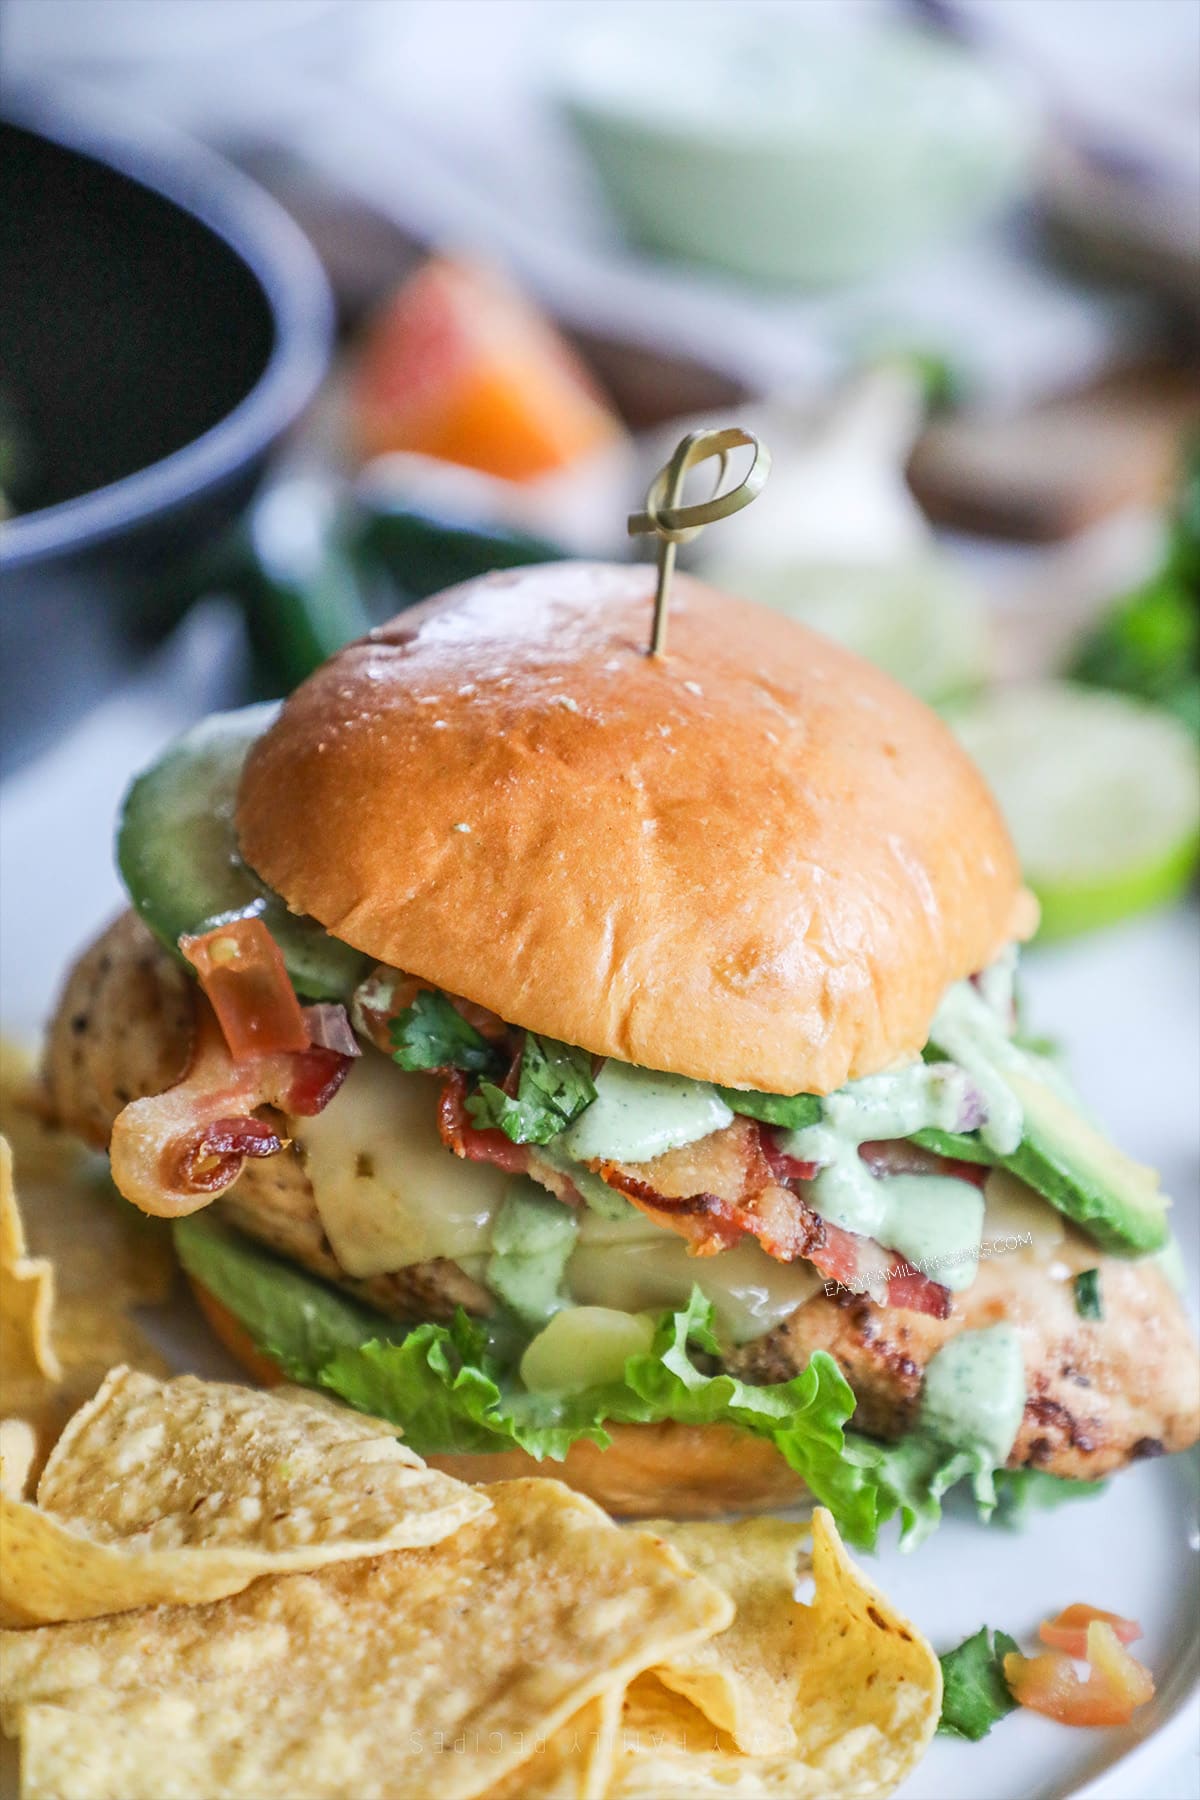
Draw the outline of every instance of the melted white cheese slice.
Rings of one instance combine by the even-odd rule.
[[[1041,1264],[1050,1261],[1065,1240],[1066,1228],[1063,1215],[1010,1171],[995,1169],[989,1173],[984,1188],[985,1206],[981,1237],[988,1255],[1024,1253]]]
[[[316,1207],[336,1258],[349,1275],[363,1277],[446,1256],[481,1276],[495,1216],[513,1177],[501,1169],[456,1158],[443,1145],[436,1127],[437,1083],[428,1076],[404,1071],[378,1052],[367,1047],[332,1102],[316,1118],[289,1117],[288,1128],[312,1185]],[[633,1209],[619,1221],[583,1210],[578,1242],[566,1270],[566,1288],[577,1305],[600,1305],[632,1313],[684,1304],[696,1283],[713,1302],[719,1333],[730,1342],[742,1342],[768,1331],[821,1288],[821,1279],[808,1263],[778,1264],[750,1239],[711,1258],[690,1257],[684,1240]]]
[[[310,1180],[321,1222],[337,1260],[350,1275],[362,1278],[442,1256],[459,1260],[487,1249],[494,1218],[512,1176],[495,1166],[462,1160],[446,1150],[437,1129],[437,1082],[431,1076],[406,1072],[377,1051],[367,1048],[330,1104],[314,1118],[288,1118],[288,1129]]]
[[[630,1233],[622,1242],[609,1237],[589,1242],[585,1227],[566,1267],[564,1286],[576,1305],[601,1306],[628,1312],[655,1311],[684,1304],[696,1284],[713,1304],[719,1336],[728,1342],[741,1343],[767,1332],[822,1288],[821,1278],[808,1262],[777,1263],[751,1238],[711,1257],[693,1257],[682,1237],[655,1227],[653,1238]]]

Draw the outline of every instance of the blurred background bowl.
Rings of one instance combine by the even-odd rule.
[[[767,282],[813,289],[856,280],[908,261],[918,252],[982,221],[1016,195],[1028,171],[1036,133],[1021,86],[964,47],[897,22],[871,33],[813,28],[804,15],[751,13],[729,6],[694,37],[655,16],[639,30],[603,29],[574,43],[560,75],[560,99],[613,204],[634,237],[645,246]]]
[[[175,622],[191,597],[187,575],[194,553],[246,505],[272,447],[310,401],[327,366],[334,314],[324,273],[302,232],[272,199],[212,153],[155,130],[134,132],[86,106],[23,90],[0,101],[0,331],[6,350],[0,380],[0,481],[9,515],[0,526],[0,647],[7,676],[0,771],[22,761],[129,673],[132,662]]]

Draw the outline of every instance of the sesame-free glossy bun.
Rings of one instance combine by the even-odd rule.
[[[441,594],[339,652],[298,689],[246,762],[236,821],[245,858],[288,902],[361,951],[484,1006],[522,1027],[640,1065],[757,1090],[825,1092],[920,1052],[945,986],[979,968],[1031,923],[1011,841],[982,778],[937,716],[875,668],[781,615],[677,576],[664,657],[646,656],[655,575],[651,568],[565,563],[492,575]]]
[[[492,1453],[431,1455],[424,1459],[431,1465],[472,1484],[531,1476],[554,1476],[620,1516],[650,1518],[663,1515],[704,1517],[793,1506],[808,1495],[804,1482],[770,1443],[727,1425],[690,1426],[666,1423],[643,1425],[607,1424],[611,1442],[604,1450],[584,1439],[572,1446],[563,1461],[538,1461],[517,1447]],[[210,1327],[221,1343],[258,1383],[272,1387],[287,1379],[278,1366],[256,1346],[244,1327],[199,1281],[189,1275],[191,1288]]]

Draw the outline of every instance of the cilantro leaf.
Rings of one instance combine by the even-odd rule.
[[[822,1109],[820,1097],[808,1094],[785,1096],[719,1086],[718,1091],[724,1101],[733,1111],[769,1124],[788,1129],[800,1129],[820,1122]]]
[[[1104,1316],[1101,1287],[1101,1275],[1098,1267],[1078,1272],[1073,1279],[1074,1302],[1077,1315],[1084,1319],[1094,1321],[1102,1320]]]
[[[498,1052],[455,1008],[445,994],[437,991],[420,990],[411,1005],[389,1022],[393,1059],[405,1070],[436,1070],[454,1067],[470,1073],[495,1073],[503,1060]]]
[[[1013,1710],[1017,1704],[1004,1678],[1003,1657],[1018,1650],[1017,1642],[1001,1631],[991,1631],[986,1626],[940,1658],[944,1685],[942,1711],[937,1731],[977,1742],[988,1734],[993,1724]]]
[[[481,1081],[477,1092],[469,1097],[466,1106],[477,1127],[501,1129],[515,1143],[545,1143],[565,1129],[597,1096],[591,1073],[592,1058],[590,1052],[527,1032],[520,1067],[517,1096],[510,1096],[492,1080]]]

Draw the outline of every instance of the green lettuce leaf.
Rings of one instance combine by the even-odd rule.
[[[718,1091],[725,1102],[733,1111],[769,1124],[788,1129],[801,1129],[819,1122],[822,1112],[820,1097],[808,1094],[785,1096],[719,1086]]]
[[[1096,1497],[1106,1490],[1107,1484],[1104,1480],[1085,1480],[1054,1476],[1043,1470],[1025,1468],[1013,1470],[1003,1469],[996,1472],[995,1479],[997,1498],[996,1522],[1018,1531],[1025,1526],[1032,1510],[1050,1509],[1078,1500]]]
[[[197,1213],[174,1221],[173,1238],[176,1253],[185,1271],[211,1292],[247,1329],[258,1348],[275,1360],[294,1381],[305,1382],[342,1347],[359,1345],[366,1340],[406,1329],[290,1264],[259,1248],[206,1213]]]
[[[923,1542],[940,1524],[942,1497],[961,1481],[970,1480],[976,1503],[983,1518],[989,1518],[998,1502],[993,1480],[995,1473],[982,1451],[946,1445],[932,1436],[914,1430],[894,1444],[882,1444],[852,1432],[847,1434],[847,1453],[868,1472],[875,1498],[878,1525],[899,1514],[901,1548],[909,1550]]]
[[[591,1074],[592,1058],[588,1052],[532,1033],[526,1033],[515,1099],[492,1081],[482,1080],[476,1093],[468,1097],[467,1110],[480,1129],[499,1128],[514,1142],[544,1144],[564,1130],[597,1096]]]
[[[978,1741],[987,1735],[993,1724],[1013,1710],[1017,1704],[1006,1683],[1003,1671],[1003,1657],[1018,1650],[1016,1642],[1005,1633],[984,1627],[940,1659],[944,1682],[942,1711],[938,1727],[940,1733]]]
[[[536,1458],[561,1459],[573,1443],[584,1437],[604,1448],[611,1441],[605,1424],[671,1421],[690,1424],[729,1423],[770,1440],[836,1518],[844,1537],[865,1548],[874,1544],[878,1509],[869,1471],[843,1458],[844,1424],[854,1407],[854,1396],[831,1357],[818,1351],[805,1371],[788,1382],[754,1388],[727,1374],[708,1375],[695,1365],[691,1351],[714,1352],[711,1304],[695,1289],[685,1309],[662,1316],[651,1351],[628,1359],[622,1381],[562,1395],[533,1394],[515,1387],[501,1364],[488,1356],[476,1324],[460,1314],[450,1326],[420,1325],[401,1343],[368,1343],[356,1351],[341,1349],[319,1372],[319,1382],[359,1408],[404,1424],[406,1441],[419,1453],[496,1449],[516,1444]]]
[[[390,1022],[393,1059],[405,1070],[434,1070],[454,1067],[469,1073],[496,1073],[502,1060],[493,1046],[460,1014],[442,992],[421,990],[411,1004]]]

